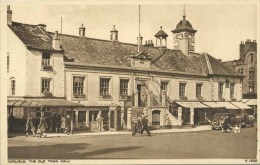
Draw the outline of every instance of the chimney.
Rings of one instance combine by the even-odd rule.
[[[45,30],[46,30],[46,26],[48,25],[42,24],[38,24],[37,26]]]
[[[79,36],[81,37],[85,37],[85,29],[86,29],[83,25],[83,23],[79,29]]]
[[[8,5],[7,8],[7,24],[11,26],[12,26],[12,10],[10,9],[10,5]]]
[[[240,46],[240,59],[243,57],[245,49],[245,45],[243,41],[241,41]]]
[[[58,31],[55,31],[55,36],[53,37],[52,46],[55,50],[61,50],[61,42],[58,36]]]
[[[146,39],[145,44],[144,46],[149,47],[154,47],[153,41],[151,40],[147,40]]]

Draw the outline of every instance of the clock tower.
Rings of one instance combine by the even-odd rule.
[[[179,22],[174,30],[172,30],[172,32],[174,35],[174,49],[177,50],[181,50],[185,55],[189,55],[190,52],[194,52],[195,48],[195,34],[197,31],[198,30],[194,30],[191,24],[187,19],[186,21],[185,9],[184,7],[183,18],[184,19]]]

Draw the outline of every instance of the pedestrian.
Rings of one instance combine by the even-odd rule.
[[[101,113],[100,112],[97,116],[96,120],[97,122],[97,126],[99,131],[103,131],[103,118]]]
[[[55,113],[53,119],[54,126],[56,134],[58,132],[60,132],[60,130],[61,118],[59,114]]]
[[[60,127],[62,132],[65,132],[66,124],[65,125],[66,120],[64,115],[62,113],[61,118],[61,122],[60,120],[61,126]]]
[[[168,114],[166,112],[165,119],[165,128],[168,129],[169,129],[169,124],[170,120]]]
[[[226,116],[225,115],[224,120],[222,127],[222,133],[226,132],[230,132],[229,129],[230,121],[229,123],[229,118],[230,117]]]
[[[142,126],[143,128],[142,123],[142,116],[139,116],[137,119],[137,132],[141,133],[140,134],[141,136]]]
[[[148,135],[148,136],[152,136],[151,135],[149,131],[148,122],[148,118],[146,115],[142,120],[142,127],[141,136],[143,134],[144,130],[145,130]]]
[[[137,132],[138,128],[136,123],[132,123],[132,136],[135,136],[136,132]]]
[[[27,118],[26,127],[25,132],[26,130],[26,137],[30,136],[29,135],[30,130],[33,134],[33,137],[37,136],[35,134],[35,129],[34,122],[33,124],[32,118],[30,114],[28,114]]]
[[[46,121],[44,117],[44,113],[42,113],[40,119],[40,121],[38,127],[37,133],[39,133],[41,138],[42,134],[45,138],[47,137],[46,132],[46,131],[48,127]]]
[[[14,118],[12,111],[10,114],[9,112],[8,121],[8,130],[11,132],[13,132],[14,125],[15,117]]]
[[[71,119],[69,114],[67,114],[65,121],[65,132],[63,132],[68,134],[69,134],[69,133],[71,130]]]
[[[53,132],[54,124],[54,116],[52,113],[49,118],[49,132]]]

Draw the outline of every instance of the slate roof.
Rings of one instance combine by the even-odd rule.
[[[221,62],[217,60],[213,57],[212,56],[208,56],[209,61],[214,75],[218,75],[233,76],[241,76],[240,74],[232,69],[225,65]]]
[[[115,41],[96,39],[63,34],[58,34],[61,41],[62,47],[64,49],[65,61],[95,65],[113,66],[120,67],[130,67],[130,60],[132,56],[137,54],[137,45]],[[141,51],[148,55],[151,59],[152,64],[151,69],[158,70],[178,72],[183,72],[187,74],[197,74],[206,75],[210,73],[208,67],[207,60],[204,55],[205,54],[192,53],[188,56],[184,55],[180,50],[165,49],[165,54],[161,56],[162,49],[154,47],[141,46]],[[36,48],[49,50],[53,50],[51,40],[55,33],[50,32],[46,32],[44,28],[40,28],[36,25],[33,25],[17,23],[13,22],[12,26],[9,26],[12,30],[22,41],[26,45]],[[212,74],[220,75],[241,76],[237,73],[212,57],[213,56],[208,55],[208,59],[212,69]]]
[[[40,26],[34,25],[24,24],[16,22],[12,22],[12,26],[8,26],[26,46],[39,49],[51,50],[55,50],[52,47],[52,39],[44,29],[39,27]]]

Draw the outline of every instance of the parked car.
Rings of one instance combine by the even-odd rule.
[[[237,124],[242,125],[240,126],[245,128],[249,127],[252,127],[253,125],[254,119],[249,117],[250,116],[245,113],[241,114],[221,113],[217,113],[215,114],[214,115],[211,124],[212,130],[222,129],[223,121],[224,116],[229,116],[229,122],[231,126],[235,126]]]
[[[222,129],[222,127],[224,120],[223,121],[224,116],[230,116],[230,113],[216,113],[216,115],[215,113],[211,122],[212,131],[213,130]]]
[[[242,114],[239,115],[239,116],[241,119],[241,123],[240,123],[242,128],[252,127],[254,122],[254,117],[247,115],[249,114],[244,113]]]

